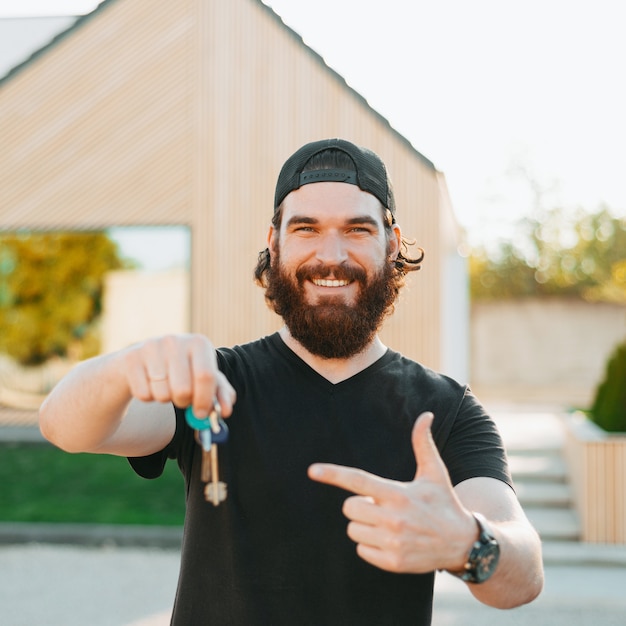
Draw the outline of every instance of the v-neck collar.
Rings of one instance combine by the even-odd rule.
[[[368,366],[349,377],[341,381],[334,383],[325,377],[312,367],[286,344],[278,332],[267,337],[278,351],[306,375],[313,382],[318,386],[326,390],[331,392],[350,387],[355,384],[359,384],[375,372],[386,366],[394,357],[396,353],[387,347],[382,356]]]

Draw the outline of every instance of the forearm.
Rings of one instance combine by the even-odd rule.
[[[510,521],[490,525],[500,546],[500,557],[498,565],[492,577],[480,584],[467,583],[471,592],[478,600],[487,605],[502,609],[514,608],[532,601],[541,592],[543,585],[543,570],[540,539],[535,531],[528,523],[520,521]]]
[[[482,514],[499,545],[499,560],[494,572],[489,579],[479,584],[468,583],[468,587],[476,598],[485,604],[499,608],[512,608],[532,601],[541,591],[543,584],[543,569],[540,538],[528,520],[519,502],[512,489],[501,481],[485,478],[475,478],[463,482],[455,487],[455,491],[467,511],[474,511]],[[452,570],[457,571],[463,567],[458,560]],[[469,555],[470,545],[465,551],[465,560]]]
[[[59,447],[69,452],[95,452],[118,428],[125,414],[131,399],[131,391],[121,371],[120,354],[114,353],[85,361],[78,365],[61,381],[55,387],[41,406],[39,416],[40,429],[44,437]]]

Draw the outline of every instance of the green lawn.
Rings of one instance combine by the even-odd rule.
[[[184,514],[184,483],[176,462],[168,461],[163,475],[155,480],[145,480],[136,475],[125,458],[104,455],[70,454],[61,451],[48,444],[0,444],[0,521],[170,525],[182,525]]]

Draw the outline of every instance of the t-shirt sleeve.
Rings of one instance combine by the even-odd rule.
[[[513,483],[508,466],[506,452],[502,439],[495,423],[472,393],[466,389],[454,418],[449,423],[449,428],[438,444],[439,450],[446,465],[453,485],[456,485],[465,480],[478,477],[488,477],[498,479],[513,487]]]
[[[144,478],[151,479],[157,478],[161,476],[168,458],[172,459],[177,458],[183,429],[180,420],[181,411],[175,407],[176,415],[176,427],[174,436],[168,445],[163,449],[151,455],[140,457],[128,457],[128,461],[135,472],[140,476]]]

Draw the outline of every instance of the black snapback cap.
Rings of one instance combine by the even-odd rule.
[[[380,201],[383,206],[390,210],[395,222],[395,203],[391,186],[384,163],[379,156],[370,150],[356,145],[346,140],[336,138],[316,141],[304,145],[286,160],[280,172],[276,185],[274,207],[275,212],[286,196],[291,192],[298,189],[303,185],[318,182],[342,182],[357,185],[360,189],[373,195]],[[328,149],[333,149],[345,152],[352,160],[356,169],[321,169],[309,171],[302,171],[306,165],[313,156]]]

